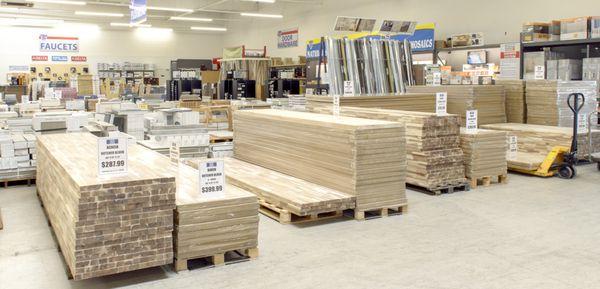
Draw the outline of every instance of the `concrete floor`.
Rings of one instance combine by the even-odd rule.
[[[510,175],[509,185],[496,185],[471,191],[436,197],[409,191],[409,214],[361,222],[346,220],[302,227],[290,225],[285,226],[263,216],[260,225],[260,256],[257,260],[213,268],[195,270],[175,274],[167,266],[77,282],[67,280],[64,267],[32,187],[14,187],[0,190],[0,205],[5,228],[0,233],[0,288],[61,288],[161,288],[413,288],[417,289],[438,288],[512,288],[600,288],[600,174],[593,165],[579,167],[579,178],[571,181]]]

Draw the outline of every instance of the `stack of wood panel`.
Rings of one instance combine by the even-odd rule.
[[[199,176],[198,170],[186,165],[180,164],[177,170],[177,206],[175,218],[175,267],[176,271],[187,269],[187,261],[193,259],[211,257],[215,266],[225,262],[224,253],[231,251],[240,251],[253,258],[258,256],[258,202],[256,196],[244,190],[229,183],[226,185],[224,194],[220,197],[211,197],[200,194],[198,186]]]
[[[488,179],[492,177],[499,177],[501,182],[504,177],[507,173],[507,133],[503,131],[499,131],[480,129],[472,133],[467,133],[465,129],[461,129],[461,146],[465,155],[465,171],[466,175],[471,181],[472,187],[477,185],[477,181],[484,178]]]
[[[408,111],[429,112],[435,112],[435,105],[436,97],[434,93],[407,93],[409,94],[379,96],[375,95],[365,96],[344,96],[340,97],[340,106],[373,108],[392,109]],[[306,95],[306,108],[308,111],[312,111],[318,108],[329,107],[333,105],[333,96],[322,96]]]
[[[580,93],[584,94],[586,101],[579,114],[589,115],[592,112],[596,111],[598,106],[597,98],[598,84],[594,81],[568,81],[546,80],[527,80],[526,85],[527,115],[527,123],[532,124],[567,127],[572,127],[574,114],[568,106],[567,102],[568,98],[571,93]],[[592,120],[593,125],[597,123],[597,116],[594,116]]]
[[[459,115],[463,121],[462,124],[464,126],[466,118],[466,110],[478,110],[478,124],[484,124],[501,123],[506,122],[505,103],[505,92],[503,86],[491,85],[447,85],[445,86],[416,86],[408,87],[408,92],[417,93],[428,93],[447,92],[447,109],[448,113]]]
[[[537,169],[541,163],[552,149],[554,146],[562,146],[570,148],[573,134],[571,128],[525,124],[519,124],[508,123],[504,124],[494,124],[481,126],[481,128],[494,130],[507,131],[509,136],[517,136],[518,144],[518,152],[517,157],[508,161],[509,168],[530,170]],[[600,152],[600,130],[593,130],[591,134],[592,138],[592,145],[590,148],[590,139],[587,132],[578,135],[578,157],[581,159],[587,157],[591,153]]]
[[[272,110],[256,110],[254,111],[237,111],[234,115],[234,138],[236,142],[234,152],[236,158],[301,179],[346,193],[356,197],[355,216],[371,210],[381,210],[387,208],[400,208],[406,205],[405,184],[406,169],[405,132],[404,123],[361,119],[300,112]]]
[[[525,80],[508,80],[500,79],[496,81],[496,85],[500,85],[505,88],[506,98],[506,110],[507,122],[512,123],[526,123],[527,112],[526,109],[525,86]]]
[[[347,209],[354,209],[356,198],[348,194],[315,184],[271,170],[239,160],[226,157],[225,162],[227,181],[257,195],[262,205],[261,212],[283,223],[294,223],[341,216],[343,211]]]
[[[442,188],[464,185],[465,181],[464,168],[464,157],[460,145],[460,118],[455,115],[438,116],[433,113],[412,112],[408,111],[345,107],[339,111],[342,116],[401,122],[406,123],[407,166],[408,166],[406,183],[424,188],[431,191],[436,191]],[[331,113],[331,109],[317,109],[318,112]]]
[[[175,178],[166,169],[148,164],[148,153],[155,154],[135,145],[129,145],[129,173],[124,176],[104,177],[100,178],[97,173],[98,161],[96,154],[97,148],[97,137],[87,134],[38,135],[37,154],[37,188],[67,264],[74,279],[79,280],[168,264],[173,262],[173,211],[175,207]]]

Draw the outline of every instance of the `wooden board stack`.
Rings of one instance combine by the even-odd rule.
[[[344,96],[340,97],[340,106],[373,108],[392,109],[408,111],[431,112],[435,112],[435,106],[436,96],[432,93],[410,93],[402,95],[394,95],[378,96],[374,95],[370,96]],[[322,107],[327,108],[333,106],[333,100],[332,96],[324,96],[306,95],[306,108],[309,112]]]
[[[508,161],[509,170],[511,168],[530,170],[537,169],[550,151],[556,146],[562,146],[570,148],[572,140],[572,129],[568,128],[527,124],[519,124],[508,123],[504,124],[494,124],[481,126],[481,128],[495,130],[506,131],[510,135],[518,136],[518,152],[517,157]],[[592,147],[590,147],[590,139],[587,133],[578,134],[578,155],[580,159],[586,158],[591,153],[600,152],[600,130],[592,130]]]
[[[39,194],[67,264],[74,279],[79,280],[173,263],[173,211],[175,207],[175,178],[164,168],[152,165],[151,155],[161,156],[135,145],[129,145],[128,175],[109,178],[99,177],[96,169],[98,160],[94,153],[97,149],[97,138],[87,133],[75,133],[77,134],[45,135],[38,136],[37,153],[38,162],[37,185]]]
[[[465,124],[467,110],[478,110],[478,123],[482,124],[501,123],[506,122],[505,103],[505,94],[503,86],[491,85],[448,85],[444,86],[416,86],[408,87],[407,91],[413,93],[428,93],[447,92],[447,109],[448,113],[460,115],[463,127]]]
[[[471,181],[471,187],[474,188],[478,186],[478,180],[482,181],[484,185],[489,185],[493,177],[498,179],[498,183],[502,183],[506,181],[507,169],[507,133],[503,131],[499,131],[479,129],[474,133],[467,133],[465,129],[461,129],[461,147],[465,155],[465,171],[466,175]]]
[[[424,188],[430,191],[437,191],[443,188],[465,185],[463,152],[460,148],[460,132],[459,117],[455,115],[438,116],[433,113],[412,112],[408,111],[344,107],[340,109],[340,114],[344,116],[406,123],[407,167],[408,165],[406,182],[410,184]],[[331,113],[331,108],[316,110],[320,112]]]
[[[526,123],[527,112],[526,109],[525,86],[525,80],[510,80],[498,79],[496,81],[496,85],[500,85],[504,87],[506,95],[506,110],[507,122],[512,123]]]
[[[527,115],[527,124],[533,124],[566,127],[572,127],[574,114],[567,105],[567,99],[571,93],[583,93],[586,99],[585,104],[582,108],[580,114],[588,115],[592,112],[596,112],[598,105],[597,99],[598,93],[598,84],[594,81],[568,81],[546,80],[527,80],[526,85]],[[596,113],[592,119],[593,124],[597,123]]]
[[[214,265],[221,265],[225,260],[225,253],[231,251],[240,251],[248,257],[253,258],[258,257],[258,202],[256,196],[240,188],[228,183],[222,197],[207,197],[199,193],[199,183],[198,170],[181,163],[177,169],[177,206],[175,220],[174,248],[175,252],[175,271],[187,270],[187,261],[191,259],[210,257]]]
[[[404,124],[393,122],[342,117],[336,117],[320,114],[272,110],[256,110],[252,111],[237,111],[234,115],[234,134],[235,144],[234,153],[236,158],[301,179],[346,193],[356,197],[355,218],[360,219],[367,211],[381,211],[382,215],[390,209],[397,210],[407,205],[405,190],[406,160]]]
[[[295,223],[318,220],[326,218],[342,216],[342,211],[355,208],[355,197],[347,194],[274,171],[233,158],[226,158],[225,162],[227,181],[257,195],[261,204],[262,213],[283,223]]]

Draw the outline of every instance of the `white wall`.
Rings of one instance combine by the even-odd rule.
[[[225,46],[231,46],[245,44],[250,47],[261,47],[267,45],[271,56],[290,56],[305,55],[305,41],[326,35],[331,32],[336,16],[355,16],[375,18],[379,20],[388,19],[436,22],[436,39],[444,39],[453,34],[469,32],[484,32],[486,44],[518,41],[522,23],[530,21],[543,21],[589,15],[600,10],[600,0],[573,0],[569,1],[553,0],[502,0],[498,1],[482,0],[324,0],[322,5],[295,11],[298,4],[288,4],[283,13],[286,17],[282,20],[254,20],[252,24],[231,25],[230,31],[225,37]],[[277,41],[276,34],[279,29],[299,27],[300,39],[300,48],[277,49]]]
[[[114,63],[121,63],[125,61],[151,63],[155,64],[158,73],[168,75],[167,69],[171,66],[169,61],[180,58],[211,58],[221,56],[223,35],[207,34],[181,33],[174,32],[166,35],[153,34],[149,35],[141,35],[134,30],[128,31],[114,31],[102,30],[96,31],[87,29],[79,30],[26,28],[0,27],[0,34],[2,38],[0,45],[0,83],[6,83],[5,75],[8,71],[9,65],[31,65],[31,55],[53,55],[46,53],[40,53],[38,36],[42,33],[54,36],[78,36],[80,40],[80,53],[60,53],[55,55],[77,55],[86,56],[92,73],[96,73],[97,63],[101,62]]]

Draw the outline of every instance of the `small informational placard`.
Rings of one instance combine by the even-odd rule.
[[[223,198],[225,190],[225,177],[224,170],[225,168],[223,160],[216,160],[207,160],[199,162],[199,191],[200,195],[205,197],[212,198]]]
[[[534,78],[537,80],[541,80],[545,79],[545,66],[541,65],[537,65],[539,66],[535,66]]]
[[[354,85],[353,81],[344,81],[344,96],[352,96],[355,94]]]
[[[413,21],[407,21],[387,20],[383,20],[382,24],[380,28],[380,32],[384,32],[405,35],[413,35],[417,26],[417,22]]]
[[[443,116],[447,115],[447,92],[438,92],[440,93],[436,93],[436,114],[439,116]]]
[[[278,31],[277,35],[278,39],[278,48],[282,49],[283,48],[296,47],[298,46],[299,34],[299,29],[297,28],[290,28],[292,29],[287,29]]]
[[[314,89],[312,88],[306,88],[305,91],[305,95],[314,95]]]
[[[440,86],[442,82],[442,79],[441,72],[434,72],[433,75],[433,83],[432,81],[433,86]]]
[[[588,118],[586,114],[585,113],[582,113],[578,114],[578,123],[577,121],[578,127],[578,132],[581,133],[587,133],[588,131]]]
[[[478,128],[478,114],[477,110],[470,110],[466,111],[466,132],[469,133],[476,133]]]
[[[98,138],[98,177],[106,176],[127,174],[128,166],[127,156],[128,142],[126,138],[110,137],[105,137],[101,138]]]
[[[340,115],[340,96],[338,95],[334,95],[333,98],[333,115],[337,117]]]
[[[518,137],[516,136],[509,136],[508,142],[509,142],[508,146],[507,157],[508,159],[512,160],[516,159],[517,155],[518,147]]]

